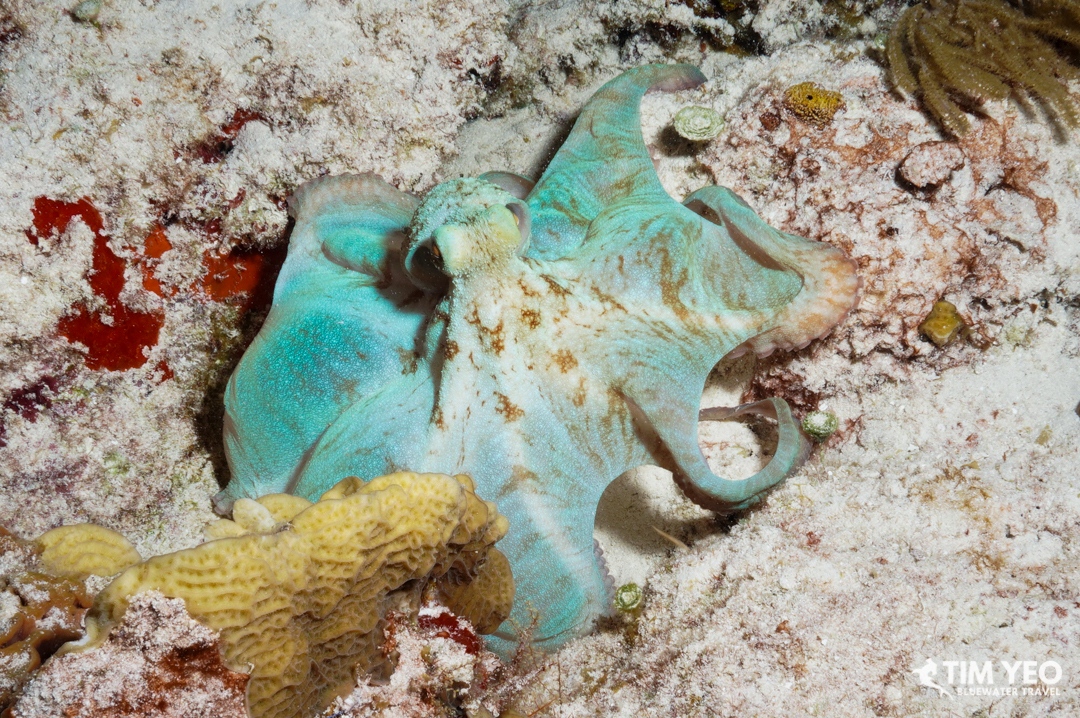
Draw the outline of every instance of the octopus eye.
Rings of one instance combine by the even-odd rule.
[[[528,207],[524,202],[511,202],[506,205],[507,208],[513,215],[522,239],[521,243],[517,250],[518,255],[524,255],[528,248],[531,225],[531,220]]]
[[[427,274],[434,272],[440,274],[445,274],[444,265],[444,258],[437,244],[431,239],[417,247],[414,262],[415,265]]]
[[[425,290],[441,294],[448,288],[448,278],[445,271],[443,256],[432,236],[409,249],[404,262],[406,271],[415,284]]]

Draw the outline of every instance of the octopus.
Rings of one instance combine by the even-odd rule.
[[[690,500],[719,513],[744,509],[798,468],[809,449],[789,406],[779,397],[738,407],[699,409],[706,377],[726,355],[798,349],[829,332],[854,307],[860,287],[853,262],[835,247],[775,230],[729,189],[708,185],[677,202],[661,186],[640,130],[640,101],[646,92],[688,90],[706,81],[695,66],[654,64],[629,70],[601,87],[584,106],[572,131],[537,182],[505,171],[444,181],[419,199],[370,174],[322,177],[302,185],[289,200],[295,224],[269,315],[227,385],[224,437],[232,478],[215,503],[224,510],[233,500],[286,491],[313,501],[347,475],[368,479],[401,470],[467,474],[510,521],[500,547],[510,561],[518,594],[512,613],[496,633],[495,648],[506,648],[527,637],[537,646],[550,649],[585,631],[612,606],[611,581],[592,537],[596,508],[604,489],[622,473],[646,464],[668,469]],[[776,452],[760,471],[739,481],[712,472],[698,444],[698,424],[749,413],[775,418],[779,437]]]

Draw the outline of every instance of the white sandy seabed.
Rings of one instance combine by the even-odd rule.
[[[645,607],[635,633],[612,629],[575,641],[558,653],[521,699],[550,715],[761,716],[1080,716],[1080,240],[1080,153],[1016,105],[1000,105],[961,146],[968,160],[937,192],[920,194],[898,186],[894,170],[913,146],[941,138],[916,106],[891,96],[865,45],[790,44],[808,24],[760,24],[773,55],[740,61],[687,43],[667,52],[642,39],[614,49],[597,13],[655,19],[656,3],[583,10],[577,36],[551,30],[537,9],[511,39],[505,8],[459,2],[406,8],[385,4],[190,5],[104,6],[97,25],[75,23],[60,5],[15,5],[3,57],[0,225],[0,393],[9,396],[44,376],[62,376],[51,402],[32,421],[5,409],[6,446],[0,449],[0,522],[28,537],[63,522],[93,520],[126,532],[146,555],[192,545],[209,515],[212,447],[199,437],[197,410],[221,334],[236,335],[236,315],[184,290],[164,299],[141,292],[137,271],[129,270],[124,300],[164,312],[165,326],[148,366],[167,360],[176,376],[86,370],[77,351],[55,335],[56,320],[75,302],[90,298],[91,238],[79,223],[43,249],[27,242],[33,197],[93,198],[122,258],[136,258],[161,200],[182,220],[167,229],[173,250],[162,258],[161,279],[183,288],[199,277],[201,255],[211,242],[272,245],[285,223],[273,196],[323,172],[377,171],[404,189],[423,191],[441,178],[496,169],[535,173],[552,138],[598,83],[639,62],[679,59],[699,63],[713,80],[701,91],[647,99],[642,119],[662,180],[677,198],[712,180],[734,188],[773,225],[845,247],[864,267],[864,304],[832,336],[794,357],[759,361],[759,378],[798,383],[841,420],[842,431],[760,506],[731,523],[718,522],[677,495],[663,471],[642,471],[619,480],[600,506],[597,531],[617,580],[645,586]],[[505,76],[520,82],[515,68],[570,62],[580,69],[530,89],[534,100],[485,118],[481,105],[496,56]],[[778,106],[784,88],[810,79],[844,94],[845,107],[826,130],[811,129]],[[702,443],[718,471],[750,473],[761,461],[762,446],[748,428],[702,425]],[[726,134],[702,148],[670,147],[662,133],[679,106],[708,103],[728,118]],[[984,341],[937,348],[918,337],[917,325],[939,297],[952,300]],[[267,119],[247,124],[222,162],[206,165],[178,152],[229,120],[237,106],[253,109]],[[723,368],[703,404],[738,402],[756,366],[746,359]],[[191,229],[246,190],[213,241]],[[950,694],[919,686],[929,660],[937,667],[931,678]],[[761,17],[785,18],[782,2],[766,2]],[[768,112],[782,119],[774,130],[761,129]],[[567,6],[552,2],[547,17],[559,19]],[[673,26],[694,27],[679,9]],[[689,545],[676,547],[652,526]]]

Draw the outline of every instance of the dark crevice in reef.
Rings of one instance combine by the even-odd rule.
[[[198,443],[210,459],[215,478],[223,489],[228,482],[230,477],[223,441],[224,413],[224,397],[228,381],[247,348],[255,338],[269,312],[250,312],[241,318],[235,339],[222,340],[215,336],[208,353],[213,359],[205,368],[201,383],[205,388],[195,410],[194,426]]]
[[[271,308],[273,289],[285,257],[289,241],[295,222],[290,218],[281,238],[273,248],[264,253],[266,264],[248,298],[238,309],[240,313],[233,326],[226,326],[228,319],[210,320],[223,322],[220,332],[212,329],[207,354],[210,359],[196,385],[204,387],[194,408],[194,424],[197,441],[210,459],[215,478],[223,489],[230,477],[223,441],[224,413],[224,398],[228,381],[246,350],[260,330]]]

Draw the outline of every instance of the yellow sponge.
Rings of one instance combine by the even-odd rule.
[[[468,616],[478,624],[493,628],[508,614],[506,582],[512,599],[512,579],[504,557],[489,547],[506,532],[507,522],[492,506],[476,497],[469,477],[400,472],[365,483],[353,477],[342,481],[311,506],[277,495],[244,504],[232,521],[212,530],[241,535],[210,541],[192,549],[155,557],[125,571],[97,596],[87,627],[98,642],[121,617],[132,594],[152,589],[184,600],[192,616],[220,632],[226,664],[232,669],[251,673],[247,699],[252,718],[289,718],[312,715],[353,684],[356,673],[369,671],[386,663],[382,650],[384,613],[393,608],[415,611],[427,581],[453,570],[461,583],[474,578],[493,590],[492,599],[483,601],[463,586],[456,587]]]
[[[804,82],[791,87],[785,92],[784,103],[785,107],[802,120],[816,125],[820,127],[828,124],[838,110],[844,107],[844,101],[840,93],[825,89],[811,82]]]
[[[941,300],[935,303],[927,316],[919,326],[919,330],[939,347],[949,344],[965,326],[963,320],[958,313],[956,306],[947,301]]]

